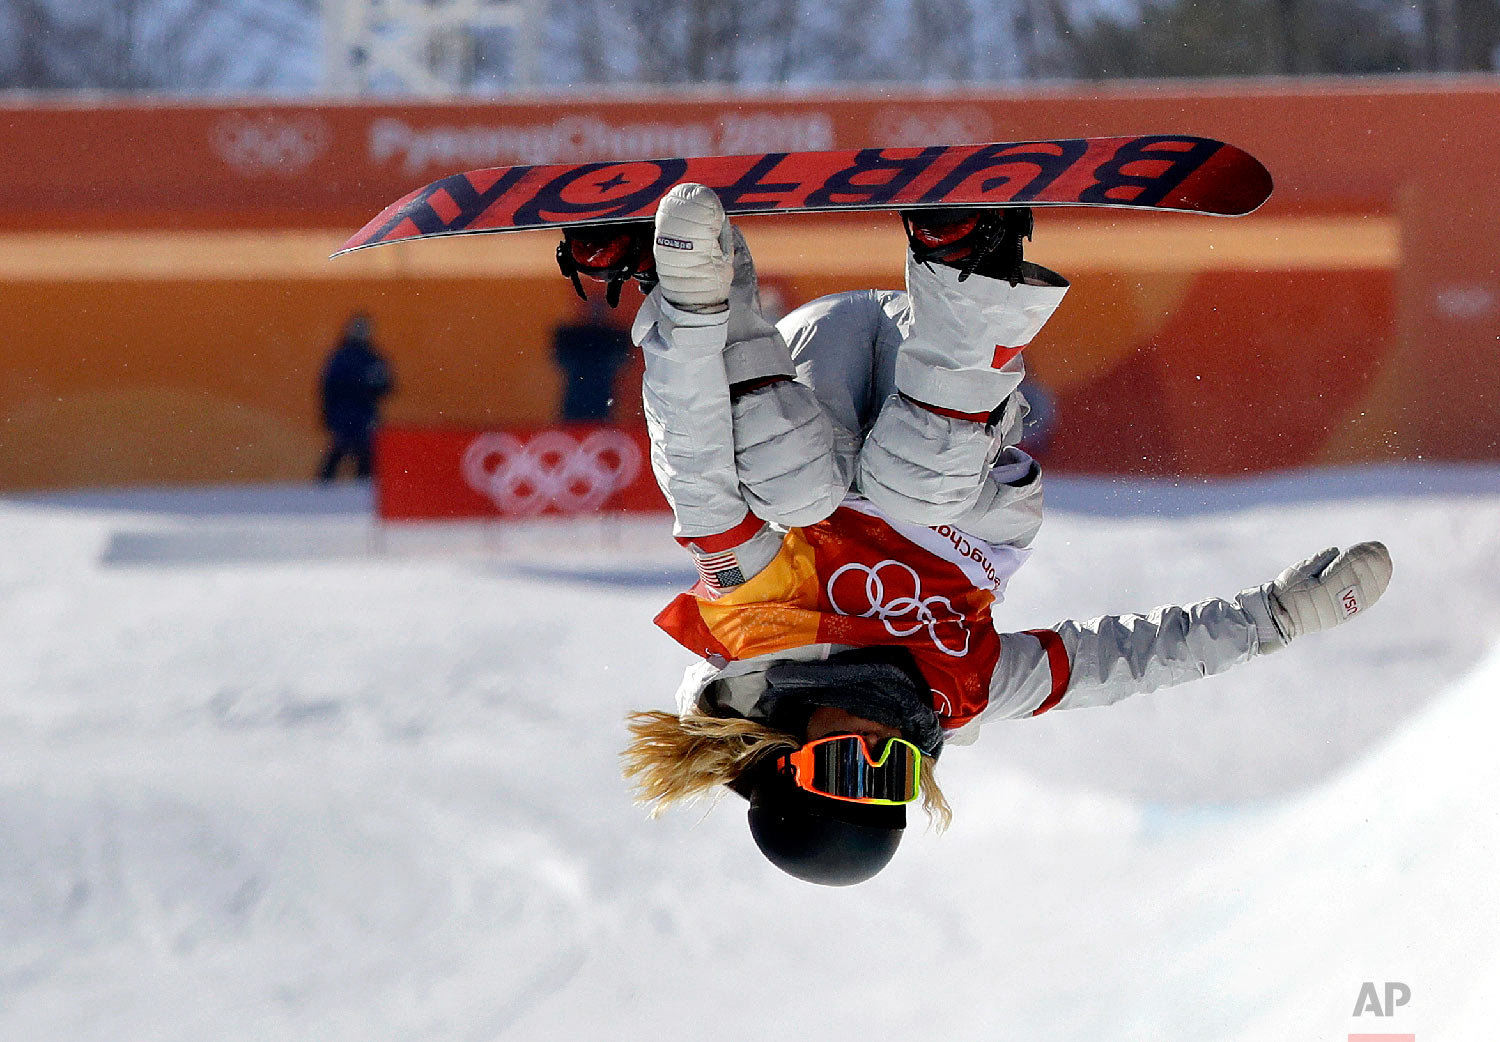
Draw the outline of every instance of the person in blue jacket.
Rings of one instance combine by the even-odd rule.
[[[320,481],[331,482],[344,459],[353,457],[359,478],[369,478],[373,472],[373,435],[378,424],[380,401],[394,389],[391,371],[386,359],[371,343],[371,324],[368,314],[356,313],[348,321],[337,346],[324,365],[320,382],[323,424],[330,436],[330,443],[319,473]]]

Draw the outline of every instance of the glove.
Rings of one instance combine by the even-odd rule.
[[[1342,552],[1331,547],[1284,571],[1271,583],[1241,593],[1239,603],[1256,620],[1263,654],[1279,650],[1296,637],[1330,628],[1368,609],[1383,595],[1392,574],[1392,562],[1387,548],[1379,542],[1361,542]]]
[[[668,303],[684,310],[700,313],[717,313],[727,310],[733,271],[734,248],[731,228],[719,199],[713,190],[697,183],[684,183],[674,187],[658,205],[655,221],[654,254],[661,292]]]

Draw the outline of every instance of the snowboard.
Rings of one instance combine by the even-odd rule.
[[[766,153],[750,155],[487,168],[440,178],[389,205],[342,246],[337,254],[398,241],[449,235],[571,227],[651,220],[660,199],[677,183],[698,182],[716,189],[729,215],[971,207],[1103,207],[1240,216],[1254,211],[1272,192],[1272,176],[1254,157],[1232,145],[1197,136],[1147,135],[921,147]]]

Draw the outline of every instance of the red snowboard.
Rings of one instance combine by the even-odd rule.
[[[1234,146],[1202,137],[1153,135],[965,145],[764,154],[740,156],[490,168],[444,177],[391,204],[348,241],[339,252],[410,239],[446,235],[616,223],[653,218],[658,201],[678,182],[700,182],[715,189],[731,215],[988,206],[1098,206],[1239,216],[1255,210],[1272,192],[1272,177],[1256,159]]]

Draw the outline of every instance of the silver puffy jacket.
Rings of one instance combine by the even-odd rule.
[[[656,477],[673,508],[677,539],[698,554],[738,553],[744,579],[775,556],[784,529],[820,522],[850,494],[867,499],[891,519],[928,526],[950,525],[994,545],[1028,546],[1041,524],[1041,477],[1038,465],[1015,445],[1027,407],[1018,389],[1024,371],[1020,351],[1043,326],[1067,292],[1066,279],[1032,264],[1020,285],[975,276],[960,282],[954,269],[907,260],[907,292],[873,290],[836,294],[800,307],[774,326],[760,315],[753,263],[736,229],[735,279],[728,313],[705,315],[679,310],[652,292],[638,315],[632,335],[645,353],[644,400]],[[980,719],[1028,716],[1051,709],[1107,705],[1129,696],[1220,672],[1281,643],[1266,606],[1263,586],[1228,600],[1213,598],[1193,605],[1160,607],[1148,613],[1059,622],[1046,630],[1001,634],[1002,655],[990,681],[990,704]],[[782,655],[690,667],[677,696],[682,713],[714,708],[748,712],[763,687],[758,675]],[[824,656],[838,647],[822,644],[790,653],[801,658]],[[977,721],[949,736],[949,742],[973,740]],[[755,387],[731,399],[730,386]]]

